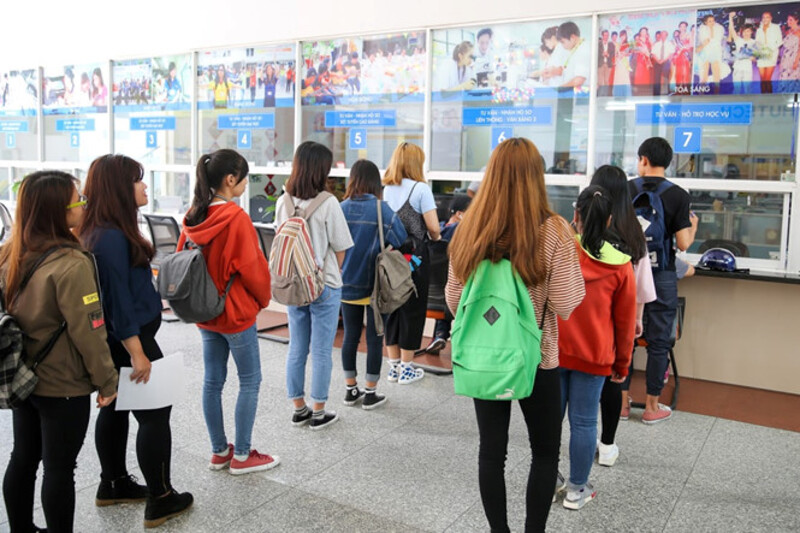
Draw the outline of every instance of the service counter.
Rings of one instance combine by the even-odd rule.
[[[752,271],[748,274],[698,271],[694,277],[684,279],[679,282],[679,295],[686,298],[686,310],[683,334],[674,349],[680,376],[795,394],[800,394],[800,288],[800,275]],[[644,355],[637,355],[637,368],[644,364]]]

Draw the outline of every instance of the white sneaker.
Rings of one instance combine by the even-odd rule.
[[[556,502],[560,494],[566,493],[567,488],[567,484],[565,479],[560,472],[558,472],[556,484],[552,501],[554,503]]]
[[[598,463],[603,466],[610,467],[614,465],[616,461],[619,456],[619,447],[615,444],[607,445],[599,443],[598,447],[599,453]]]
[[[567,489],[567,494],[563,502],[563,506],[568,509],[577,510],[581,509],[584,505],[596,497],[597,493],[591,484],[587,483],[578,490]]]
[[[400,384],[409,384],[420,380],[424,377],[425,373],[424,369],[414,367],[410,365],[401,365],[399,369],[400,375],[399,373],[398,382]]]
[[[387,378],[387,381],[392,382],[397,382],[399,377],[400,363],[394,364],[390,362],[389,365],[389,370]]]

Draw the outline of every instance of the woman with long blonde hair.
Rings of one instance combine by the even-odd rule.
[[[558,370],[558,316],[565,320],[584,298],[584,285],[572,235],[567,222],[550,208],[545,187],[543,161],[535,145],[525,138],[510,138],[499,145],[492,154],[480,189],[449,246],[450,268],[446,294],[447,304],[455,316],[464,285],[483,260],[488,259],[495,263],[506,257],[527,286],[538,321],[542,323],[541,359],[531,396],[519,401],[528,430],[532,454],[532,462],[528,481],[526,531],[544,531],[554,490],[565,490],[556,485],[561,432],[561,394]],[[504,470],[512,401],[491,401],[474,399],[480,438],[479,457],[479,485],[485,513],[492,531],[508,531]]]
[[[406,303],[390,315],[386,323],[385,340],[390,365],[388,381],[409,384],[424,378],[424,370],[411,365],[415,350],[420,349],[426,316],[430,266],[426,240],[440,240],[440,229],[433,194],[423,175],[424,152],[419,146],[405,142],[396,148],[391,158],[383,180],[384,188],[383,199],[396,213],[406,230],[408,237],[401,251],[409,257],[412,270],[412,278],[417,291]]]

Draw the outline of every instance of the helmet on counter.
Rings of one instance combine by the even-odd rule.
[[[732,272],[736,271],[736,259],[733,253],[727,249],[723,248],[712,248],[704,252],[697,266],[704,269],[727,272]]]

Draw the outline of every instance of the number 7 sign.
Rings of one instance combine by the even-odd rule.
[[[701,153],[702,128],[698,127],[676,127],[673,147],[675,153]]]

